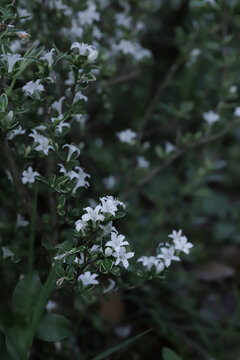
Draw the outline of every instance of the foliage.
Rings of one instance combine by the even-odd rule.
[[[236,359],[238,348],[239,293],[233,283],[224,281],[237,273],[225,251],[239,254],[238,151],[240,109],[238,105],[238,36],[240,7],[237,1],[191,0],[187,1],[175,0],[62,1],[4,1],[0,5],[0,140],[1,208],[0,229],[1,261],[0,348],[6,359],[43,359],[46,355],[50,359],[89,359],[111,355],[115,359],[155,359],[156,348],[164,360],[226,358],[222,348],[228,349],[228,359]],[[187,258],[192,245],[179,228],[183,229],[196,247]],[[144,341],[125,347],[144,333]],[[150,328],[155,330],[147,335],[144,331]]]

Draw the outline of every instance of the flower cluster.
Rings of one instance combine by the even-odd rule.
[[[190,249],[194,246],[192,243],[188,241],[187,237],[182,235],[182,230],[177,231],[173,230],[172,234],[167,236],[172,239],[172,243],[162,243],[158,245],[157,252],[157,256],[143,256],[138,259],[137,262],[141,262],[146,271],[157,275],[163,272],[165,269],[170,267],[172,261],[180,261],[180,257],[181,253],[189,254]]]
[[[67,251],[60,247],[58,253],[54,259],[61,262],[63,267],[67,264],[69,265],[69,258],[72,258],[72,264],[73,269],[70,275],[60,276],[66,281],[72,281],[74,277],[79,284],[85,287],[89,285],[95,285],[100,283],[96,278],[100,275],[98,272],[105,273],[113,273],[115,276],[119,269],[119,265],[126,269],[129,267],[129,260],[134,256],[134,252],[128,251],[129,243],[122,234],[119,234],[117,230],[113,225],[113,220],[119,217],[123,216],[125,207],[124,203],[110,196],[100,197],[100,203],[94,207],[89,206],[84,208],[85,212],[75,223],[75,235],[77,239],[80,238],[80,241],[75,242],[75,247]]]

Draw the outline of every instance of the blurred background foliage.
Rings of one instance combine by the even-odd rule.
[[[91,175],[91,187],[76,199],[76,206],[85,207],[89,198],[94,200],[107,193],[127,202],[127,214],[125,221],[119,220],[118,228],[130,239],[137,256],[152,254],[158,243],[165,240],[171,230],[181,228],[195,245],[190,257],[180,264],[176,264],[162,283],[148,282],[130,290],[124,290],[108,298],[96,299],[91,304],[83,303],[68,287],[54,292],[53,299],[57,304],[55,311],[68,317],[72,322],[73,338],[56,343],[44,343],[36,339],[30,359],[90,359],[97,353],[149,328],[154,330],[138,342],[108,357],[115,360],[162,359],[162,347],[172,348],[183,360],[201,359],[238,360],[240,355],[239,338],[240,300],[239,290],[240,244],[239,226],[240,206],[239,188],[240,172],[239,168],[240,154],[239,147],[240,129],[236,126],[224,132],[234,120],[233,114],[235,107],[239,105],[239,49],[240,5],[238,1],[177,1],[129,0],[130,14],[134,20],[141,19],[145,28],[140,40],[142,45],[152,53],[152,57],[138,63],[129,56],[108,57],[109,37],[114,37],[113,15],[121,10],[121,2],[109,2],[99,25],[103,34],[100,44],[100,71],[97,81],[85,91],[89,99],[86,108],[88,119],[85,127],[76,126],[69,135],[69,142],[85,143],[82,165]],[[24,22],[24,28],[31,33],[31,38],[50,49],[54,44],[63,51],[68,51],[70,40],[60,29],[71,27],[71,18],[56,9],[49,9],[47,2],[25,0],[19,4],[31,14],[32,18]],[[13,197],[6,198],[4,192],[0,190],[2,207],[0,223],[2,244],[8,239],[12,249],[23,257],[27,255],[26,230],[10,226],[13,207],[22,208]],[[7,259],[1,266],[0,294],[4,302],[10,298],[12,290],[9,284],[15,284],[21,270]],[[130,128],[138,133],[138,140],[135,145],[127,146],[117,141],[116,132]],[[220,120],[211,127],[203,119],[203,113],[211,110],[220,113]],[[45,253],[40,247],[42,239],[38,236],[36,268],[40,269]],[[65,3],[75,11],[86,8],[86,1]],[[165,152],[165,142],[170,142],[176,146],[176,158]],[[138,156],[143,156],[150,164],[149,168],[138,167]],[[65,92],[63,79],[53,95],[61,97]],[[116,181],[111,189],[102,180],[112,175]],[[92,44],[92,35],[90,31],[81,40]],[[125,29],[124,37],[131,39],[133,28]],[[46,207],[42,190],[40,203],[44,212]],[[66,72],[58,72],[57,78],[66,79]],[[127,281],[134,283],[135,275],[132,271]],[[1,182],[8,183],[5,175],[1,172]],[[201,139],[212,137],[212,141],[201,143]],[[195,48],[201,50],[197,56],[192,55]],[[230,90],[235,85],[236,91]]]

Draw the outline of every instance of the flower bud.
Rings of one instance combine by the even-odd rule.
[[[90,52],[88,56],[88,61],[91,63],[95,61],[97,59],[98,55],[98,51],[96,50],[94,50]]]
[[[111,251],[113,250],[109,247],[105,249],[105,255],[107,256],[111,256],[113,251]]]

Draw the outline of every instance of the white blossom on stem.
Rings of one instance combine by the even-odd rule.
[[[22,180],[23,184],[30,183],[34,183],[35,181],[35,177],[40,175],[37,171],[33,171],[32,167],[30,166],[29,165],[28,169],[23,171],[22,176]]]
[[[95,285],[99,284],[99,281],[95,278],[99,275],[95,273],[91,274],[90,270],[83,273],[84,274],[79,275],[78,279],[76,280],[81,281],[82,285],[85,287],[89,285]]]
[[[119,250],[119,251],[114,252],[113,255],[116,259],[115,265],[122,263],[123,267],[127,269],[129,266],[129,264],[128,259],[132,258],[134,256],[134,252],[127,252],[125,247],[121,247]]]

